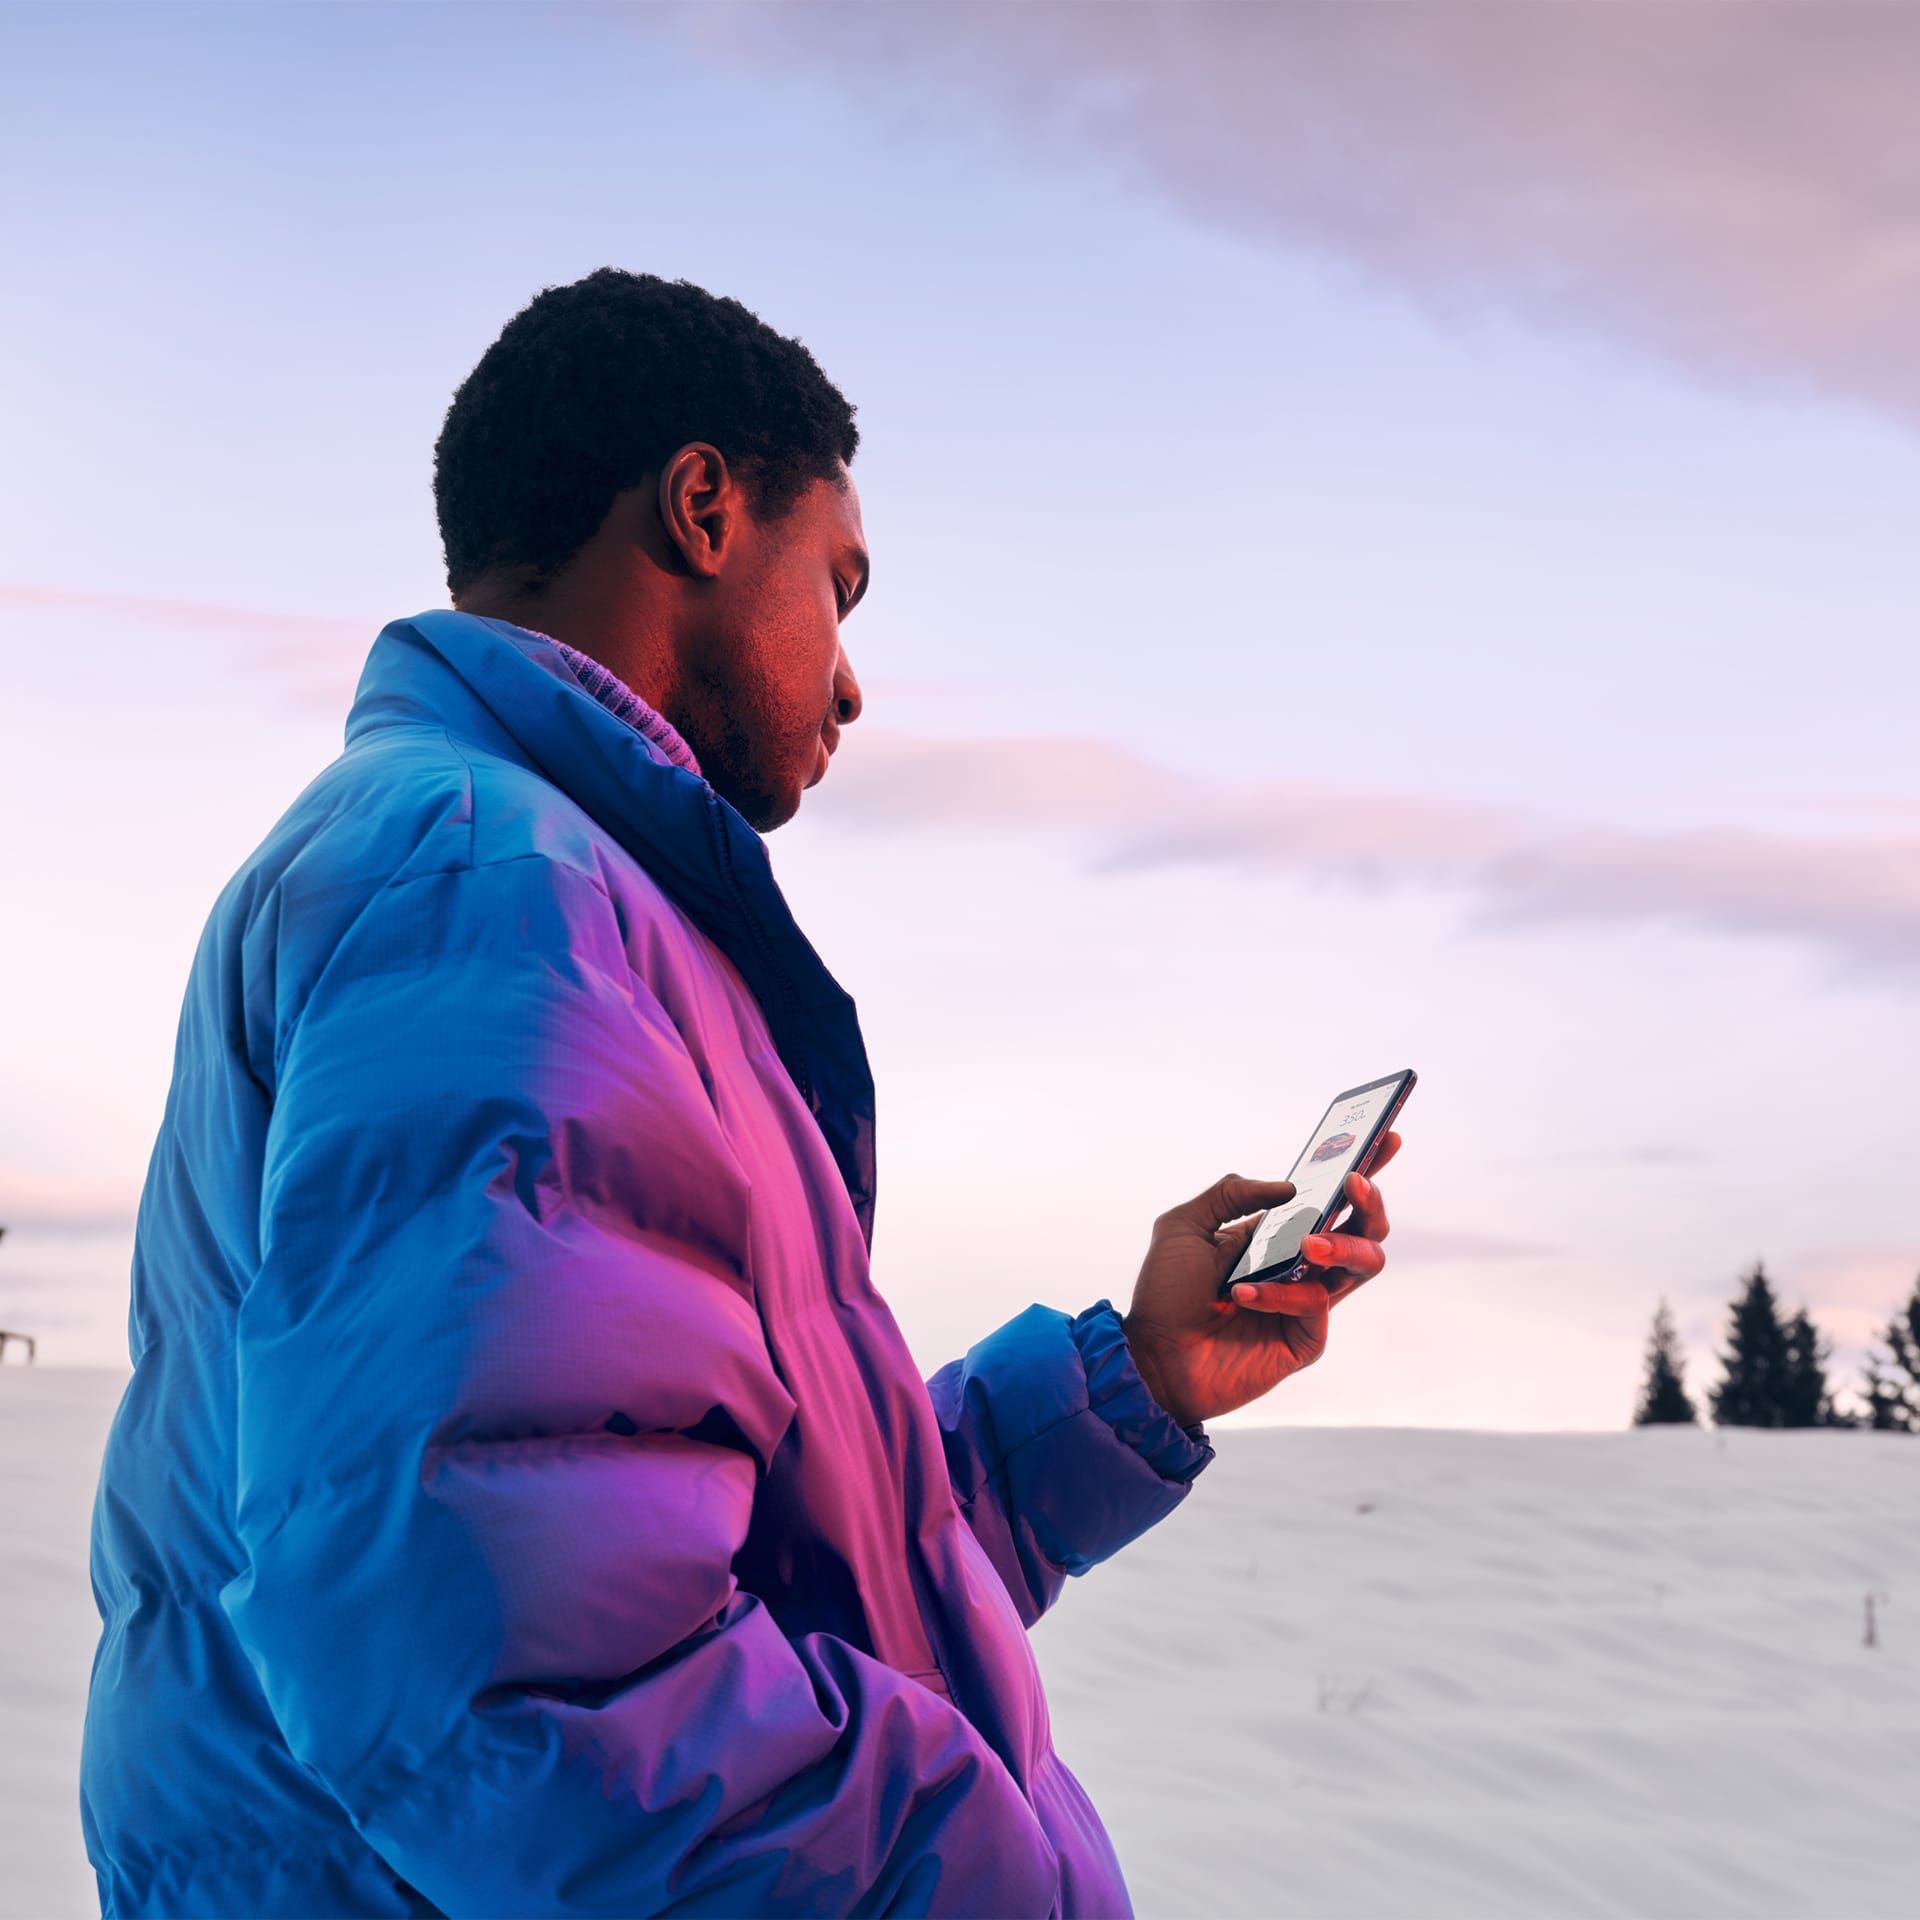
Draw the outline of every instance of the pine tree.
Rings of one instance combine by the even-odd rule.
[[[1684,1364],[1670,1309],[1663,1298],[1654,1318],[1647,1351],[1645,1378],[1633,1421],[1637,1425],[1697,1423],[1697,1412],[1684,1386]]]
[[[1756,1262],[1742,1293],[1731,1305],[1727,1352],[1720,1356],[1724,1377],[1709,1390],[1715,1424],[1725,1426],[1779,1427],[1786,1424],[1785,1414],[1793,1363],[1773,1292],[1760,1262]]]
[[[1912,1296],[1892,1316],[1878,1337],[1887,1352],[1870,1354],[1864,1377],[1865,1424],[1878,1431],[1920,1432],[1920,1281],[1916,1281]]]
[[[1901,1383],[1905,1397],[1920,1413],[1920,1279],[1916,1279],[1913,1291],[1905,1304],[1891,1318],[1883,1336],[1888,1344],[1894,1364],[1904,1377]]]
[[[1909,1406],[1897,1378],[1884,1368],[1878,1355],[1870,1355],[1864,1370],[1860,1397],[1863,1403],[1863,1424],[1874,1431],[1914,1432],[1920,1429],[1920,1423]]]
[[[1825,1369],[1830,1351],[1803,1306],[1784,1324],[1788,1369],[1781,1397],[1781,1425],[1788,1427],[1853,1426],[1854,1418],[1835,1410]]]

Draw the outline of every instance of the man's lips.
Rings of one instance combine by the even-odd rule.
[[[825,776],[834,747],[823,735],[817,740],[814,771],[806,784],[808,788],[817,783]]]

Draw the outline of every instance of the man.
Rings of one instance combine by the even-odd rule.
[[[1214,1292],[1284,1182],[1230,1177],[1158,1218],[1129,1312],[1030,1308],[923,1382],[867,1271],[875,1192],[873,1091],[854,1010],[787,913],[759,837],[791,818],[862,706],[838,624],[867,587],[851,409],[801,345],[692,285],[606,269],[541,295],[510,323],[454,398],[437,451],[435,486],[454,606],[391,624],[373,642],[336,760],[311,783],[219,896],[191,969],[168,1104],[140,1206],[130,1333],[135,1367],[101,1470],[92,1570],[104,1626],[90,1694],[81,1795],[106,1914],[1126,1914],[1128,1898],[1106,1833],[1054,1748],[1027,1633],[1063,1586],[1172,1510],[1212,1455],[1203,1425],[1319,1356],[1330,1304],[1381,1268],[1384,1210],[1362,1182],[1346,1229],[1313,1247],[1320,1274],[1235,1306]]]

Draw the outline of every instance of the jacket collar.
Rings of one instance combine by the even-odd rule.
[[[873,1080],[853,1000],[832,976],[797,925],[774,878],[762,836],[696,772],[655,758],[640,732],[586,689],[549,638],[506,622],[446,609],[392,622],[375,637],[345,727],[346,746],[384,727],[425,722],[527,765],[574,800],[631,853],[678,906],[732,960],[763,1010],[778,1053],[833,1153],[870,1250],[875,1192]]]

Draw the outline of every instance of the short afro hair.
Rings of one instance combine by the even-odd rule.
[[[854,410],[799,341],[780,335],[740,302],[680,281],[605,266],[568,285],[547,287],[510,320],[453,396],[435,449],[434,492],[450,591],[456,594],[492,567],[515,569],[534,592],[547,584],[602,524],[615,495],[658,472],[675,451],[693,440],[714,444],[740,479],[754,513],[772,523],[783,518],[815,479],[834,479],[859,445]]]

